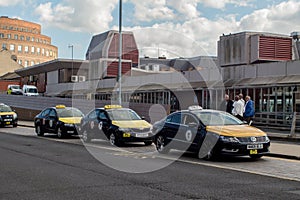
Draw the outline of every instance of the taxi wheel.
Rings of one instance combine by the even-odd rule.
[[[155,142],[156,148],[159,153],[165,154],[169,152],[169,149],[164,146],[166,145],[165,142],[166,142],[165,137],[160,135],[160,136],[157,137]]]
[[[91,139],[86,130],[84,130],[82,134],[82,138],[85,143],[91,142]]]
[[[144,142],[145,146],[150,146],[152,143],[152,141],[148,141]]]
[[[61,139],[65,137],[65,135],[62,131],[61,128],[58,128],[57,133],[58,138]]]
[[[44,134],[45,133],[41,130],[41,126],[40,125],[36,125],[35,129],[37,136],[43,136]]]
[[[18,126],[17,122],[16,124],[13,124],[13,127],[17,127]]]
[[[115,134],[113,133],[111,133],[109,137],[110,144],[114,146],[120,146],[121,144],[119,140]]]

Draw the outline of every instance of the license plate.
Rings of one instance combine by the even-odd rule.
[[[123,137],[130,137],[132,135],[129,133],[123,133]]]
[[[247,149],[249,150],[254,149],[252,150],[259,149],[263,149],[263,144],[253,144],[251,145],[247,145]]]
[[[4,119],[4,121],[12,121],[12,119]]]
[[[67,131],[67,133],[74,133],[74,131]]]
[[[253,155],[254,154],[258,154],[258,153],[257,149],[252,149],[251,151],[250,149],[250,154]]]
[[[141,134],[136,134],[136,137],[142,137],[140,138],[144,137],[148,137],[148,133],[139,133]]]

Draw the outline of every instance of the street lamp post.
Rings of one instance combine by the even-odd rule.
[[[72,60],[72,77],[74,75],[73,72],[73,45],[69,45],[68,48],[71,48]]]
[[[118,92],[118,99],[119,105],[122,105],[121,85],[122,69],[122,0],[119,0],[119,55],[118,72],[118,80],[117,80],[119,85]]]

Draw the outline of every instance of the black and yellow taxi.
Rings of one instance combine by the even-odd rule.
[[[221,111],[207,109],[203,109],[199,106],[192,106],[187,110],[178,111],[169,115],[160,121],[153,124],[153,128],[152,130],[155,135],[155,143],[157,151],[161,153],[168,153],[170,149],[177,149],[185,151],[189,151],[197,153],[199,158],[211,159],[222,155],[239,156],[249,156],[255,159],[262,157],[265,154],[269,152],[270,141],[266,133],[259,129],[248,125],[228,113]]]
[[[10,106],[6,105],[7,104],[0,103],[0,126],[2,127],[6,126],[11,125],[14,127],[17,127],[18,123],[18,118],[17,113],[13,110],[12,110]]]
[[[119,105],[107,105],[102,108],[97,108],[93,110],[82,119],[81,126],[82,138],[84,142],[89,142],[93,139],[108,139],[112,145],[120,146],[124,143],[131,142],[144,142],[145,145],[151,145],[153,140],[153,136],[151,130],[151,124],[141,118],[136,112],[131,109],[123,107]]]
[[[57,134],[58,138],[64,138],[65,136],[76,135],[78,134],[77,128],[83,116],[83,114],[79,109],[72,107],[67,107],[64,105],[58,105],[56,106],[47,108],[40,112],[34,119],[35,131],[38,136],[43,136],[45,132],[46,133],[52,133]]]

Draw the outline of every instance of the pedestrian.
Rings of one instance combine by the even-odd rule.
[[[254,106],[254,102],[252,101],[250,96],[246,96],[245,99],[246,101],[244,114],[243,117],[244,115],[244,119],[250,126],[251,124],[255,113]]]
[[[243,97],[243,94],[241,93],[238,95],[240,100],[242,101],[243,105],[244,107],[245,105],[245,101]]]
[[[232,114],[233,105],[233,101],[228,97],[230,96],[226,94],[224,97],[224,99],[221,104],[220,106],[220,110],[225,111],[231,114]]]
[[[244,107],[243,103],[239,97],[239,95],[236,95],[235,98],[235,102],[234,100],[232,114],[236,117],[241,120],[243,120],[243,115]]]

